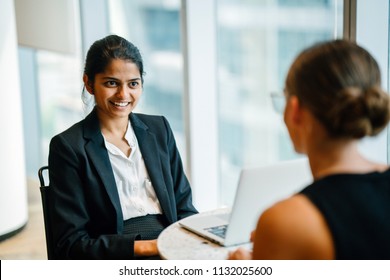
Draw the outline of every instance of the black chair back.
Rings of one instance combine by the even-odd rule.
[[[51,200],[51,190],[49,184],[45,184],[45,177],[44,173],[48,173],[49,167],[47,166],[42,166],[38,171],[38,175],[40,183],[40,188],[42,204],[43,212],[44,223],[46,242],[47,254],[48,260],[57,259],[54,249],[54,244],[52,231],[50,206]]]

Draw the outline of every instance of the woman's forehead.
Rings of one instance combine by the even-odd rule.
[[[140,72],[136,63],[132,62],[131,60],[113,59],[107,64],[102,74],[107,75],[126,75],[126,74],[134,76],[140,76]]]

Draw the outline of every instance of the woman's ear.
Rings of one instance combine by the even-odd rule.
[[[290,96],[288,102],[290,102],[291,117],[292,121],[296,124],[298,124],[302,122],[302,107],[298,98],[296,97],[298,96],[292,95],[294,96]]]
[[[83,75],[83,80],[85,87],[89,93],[93,95],[94,94],[93,91],[92,83],[91,82],[86,74]]]

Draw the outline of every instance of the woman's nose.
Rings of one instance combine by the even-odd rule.
[[[121,98],[124,99],[130,96],[130,89],[126,88],[128,87],[123,86],[119,88],[117,93],[116,95]]]

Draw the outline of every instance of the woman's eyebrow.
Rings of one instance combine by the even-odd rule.
[[[104,77],[102,77],[102,79],[111,80],[119,80],[119,79],[114,77],[108,76]]]
[[[108,76],[104,77],[102,77],[102,79],[109,80],[114,80],[119,81],[120,79],[114,77]],[[134,81],[141,80],[141,78],[137,77],[138,78],[133,78],[126,81]]]

